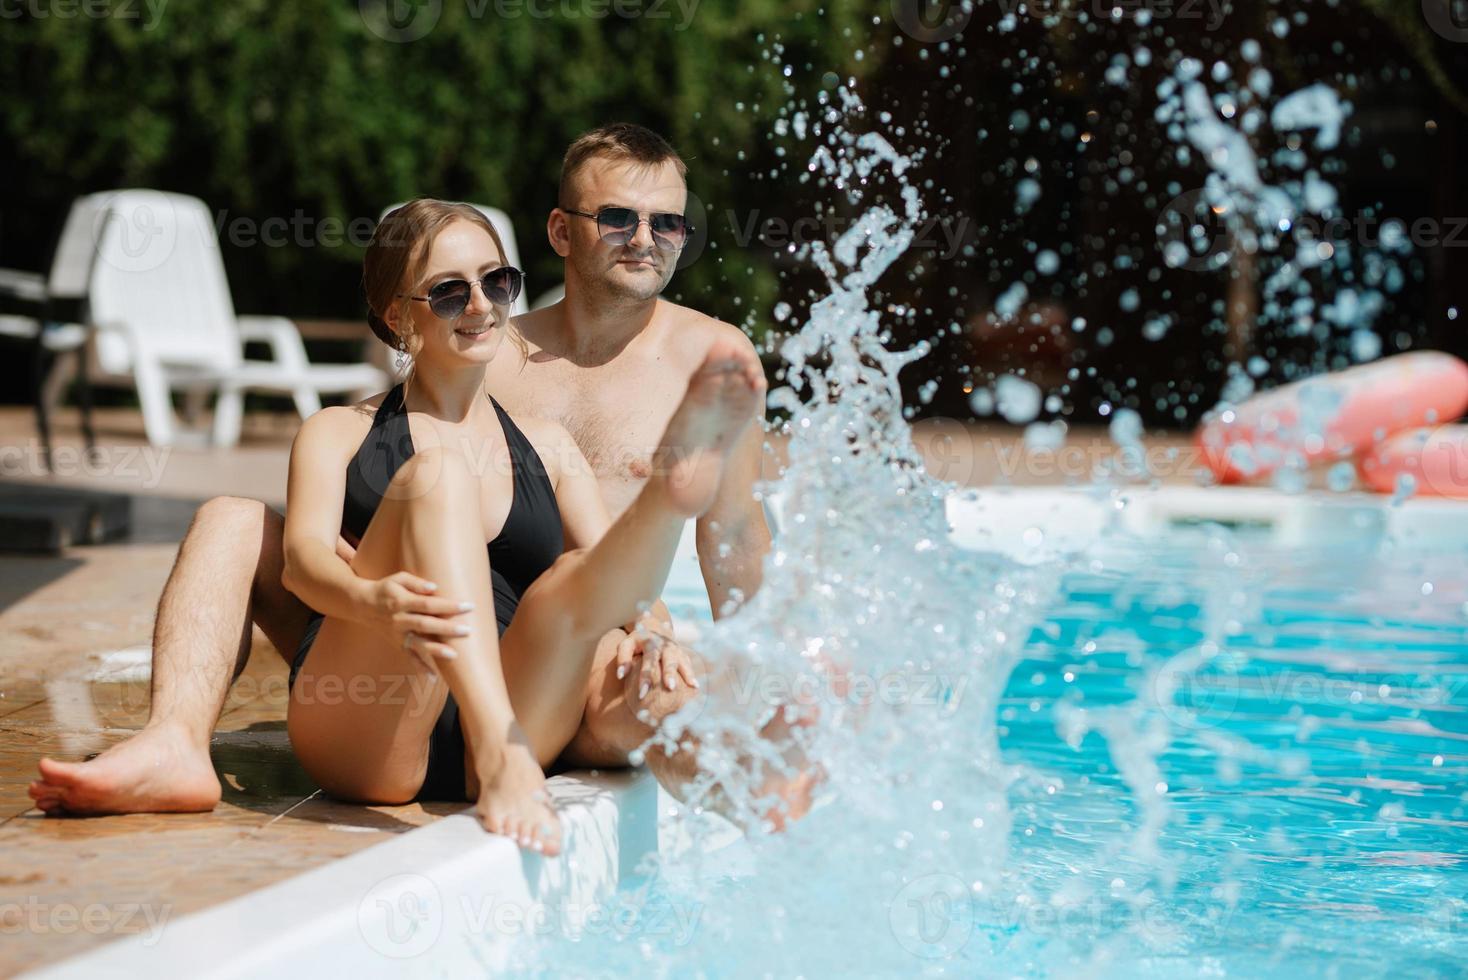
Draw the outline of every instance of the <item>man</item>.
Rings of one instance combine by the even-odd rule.
[[[739,329],[658,298],[673,274],[681,245],[677,229],[686,204],[685,165],[663,138],[640,126],[614,123],[585,134],[570,146],[563,162],[559,202],[547,222],[551,244],[565,260],[565,298],[516,322],[529,343],[529,357],[500,356],[489,367],[489,388],[510,413],[554,419],[572,433],[594,470],[611,513],[624,511],[652,470],[651,452],[714,338],[727,335],[750,344]],[[159,604],[154,633],[151,714],[145,729],[90,761],[72,764],[43,758],[31,797],[47,800],[48,812],[91,813],[204,811],[214,808],[222,792],[209,755],[209,741],[229,688],[249,655],[252,620],[286,659],[295,654],[310,611],[281,585],[283,517],[259,502],[221,496],[201,506],[183,542]],[[752,426],[730,460],[717,501],[695,528],[700,565],[716,617],[756,591],[771,537],[752,489],[761,469],[763,433]],[[617,651],[626,635],[614,630],[599,644],[582,725],[562,759],[569,765],[621,766],[651,732],[637,712],[662,717],[682,703],[687,687],[668,692],[648,670],[623,672]],[[350,562],[352,549],[342,541],[340,556]]]

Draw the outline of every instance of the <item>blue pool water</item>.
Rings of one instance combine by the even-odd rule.
[[[1010,810],[1004,840],[972,853],[948,840],[929,859],[865,881],[850,868],[881,849],[848,834],[840,801],[819,808],[788,834],[737,843],[710,859],[671,855],[625,891],[623,925],[591,935],[542,939],[524,950],[524,967],[555,974],[680,976],[837,975],[1031,976],[1461,976],[1468,961],[1468,571],[1458,554],[1407,554],[1348,547],[1282,550],[1204,528],[1161,542],[1107,539],[1066,563],[1002,689],[996,712]],[[700,618],[697,577],[680,568],[669,591],[677,613]],[[966,865],[965,854],[984,855],[998,845],[1004,854],[997,877]],[[794,883],[775,862],[805,862],[816,849],[827,857],[809,860]],[[950,786],[948,805],[966,794]]]
[[[1324,548],[1312,553],[1256,554],[1237,565],[1219,565],[1220,548],[1117,549],[1097,572],[1073,573],[1007,685],[999,716],[1005,755],[1038,775],[1038,781],[1017,807],[1012,861],[1034,890],[1051,897],[1077,892],[1080,929],[1048,931],[1020,915],[1010,928],[1029,958],[1006,965],[1017,973],[1088,968],[1097,956],[1115,955],[1117,973],[1148,965],[1162,973],[1202,971],[1225,975],[1462,975],[1468,950],[1468,801],[1468,713],[1468,573],[1458,555],[1407,557]],[[1114,744],[1080,724],[1064,738],[1075,709],[1105,716],[1141,745],[1156,731],[1155,769],[1166,786],[1155,845],[1138,839],[1147,814],[1119,771]],[[1140,889],[1153,889],[1157,900],[1112,923],[1105,915],[1129,906]],[[1171,701],[1153,697],[1152,671],[1177,684]],[[1185,654],[1212,642],[1217,652],[1196,665]],[[1117,841],[1116,859],[1096,862],[1098,844]],[[1075,889],[1075,868],[1087,868],[1088,885]],[[1224,547],[1221,557],[1250,555],[1246,547]]]

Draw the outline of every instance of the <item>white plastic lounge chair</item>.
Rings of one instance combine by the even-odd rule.
[[[290,394],[302,419],[320,410],[323,393],[364,397],[387,386],[385,373],[369,364],[310,364],[295,324],[280,316],[236,316],[210,212],[201,200],[187,196],[148,190],[126,190],[107,193],[89,288],[91,322],[96,332],[93,348],[93,378],[99,383],[136,387],[149,441],[157,446],[173,443],[177,436],[170,391],[185,390],[194,404],[211,390],[218,393],[211,442],[230,447],[238,442],[244,393],[250,390]],[[271,361],[246,360],[242,351],[246,341],[266,342],[272,353]]]

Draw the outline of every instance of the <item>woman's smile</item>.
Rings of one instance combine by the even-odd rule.
[[[476,326],[455,328],[453,333],[471,339],[480,337],[489,334],[495,325],[493,321],[487,321]]]

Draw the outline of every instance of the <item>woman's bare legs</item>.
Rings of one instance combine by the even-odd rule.
[[[479,482],[461,456],[451,452],[424,448],[400,468],[361,541],[352,567],[360,577],[376,579],[404,570],[438,584],[437,595],[475,603],[460,619],[469,634],[445,639],[458,656],[441,664],[441,679],[414,658],[363,624],[327,617],[293,689],[287,724],[294,749],[307,771],[328,791],[342,798],[381,803],[405,803],[417,794],[426,773],[429,738],[449,691],[458,699],[464,735],[482,785],[470,787],[485,828],[552,854],[559,852],[558,822],[543,797],[544,776],[515,721],[502,670],[481,510]]]

